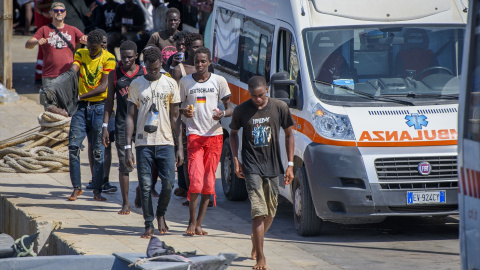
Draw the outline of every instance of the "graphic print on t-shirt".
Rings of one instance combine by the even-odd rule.
[[[271,128],[268,124],[270,119],[270,117],[264,117],[266,118],[262,118],[252,119],[253,126],[254,125],[252,133],[254,145],[254,147],[262,147],[269,146],[272,136]],[[266,125],[261,125],[264,124]]]
[[[171,93],[166,93],[154,92],[156,93],[152,93],[152,98],[153,103],[158,104],[155,106],[163,106],[163,108],[167,109]],[[147,104],[147,103],[151,98],[150,96],[147,96],[141,100],[141,102],[143,105]]]
[[[56,32],[49,32],[49,36],[47,40],[48,40],[48,44],[52,46],[60,49],[68,46],[59,35],[56,34]],[[71,35],[66,32],[61,32],[62,35],[69,41],[73,40],[72,39]]]
[[[112,28],[113,26],[115,14],[115,10],[111,9],[113,10],[105,10],[104,14],[105,18],[105,24],[107,28]]]
[[[161,52],[162,56],[162,62],[166,64],[168,59],[177,52],[177,51],[176,47],[172,46],[167,46],[163,48]]]

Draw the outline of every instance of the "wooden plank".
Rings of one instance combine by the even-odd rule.
[[[0,8],[0,81],[7,89],[12,89],[12,79],[13,75],[12,71],[13,67],[12,62],[12,51],[11,44],[12,46],[13,23],[13,1],[6,0],[8,1],[1,1]]]

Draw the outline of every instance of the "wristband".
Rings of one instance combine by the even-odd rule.
[[[288,162],[288,166],[294,167],[292,166],[294,166],[294,162]]]
[[[132,148],[131,145],[125,145],[124,147],[125,151],[127,149],[131,149]]]
[[[108,126],[108,124],[106,123],[102,123],[102,128],[107,128]]]

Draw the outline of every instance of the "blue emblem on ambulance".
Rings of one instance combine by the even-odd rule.
[[[406,120],[407,120],[406,124],[410,127],[412,127],[412,126],[417,130],[422,129],[422,126],[426,126],[425,127],[428,125],[428,121],[426,121],[427,117],[423,115],[418,115],[417,113],[413,113],[411,114],[406,116],[405,119]]]

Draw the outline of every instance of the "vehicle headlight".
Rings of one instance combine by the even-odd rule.
[[[348,116],[346,115],[341,115],[332,113],[326,110],[319,104],[318,104],[313,107],[312,115],[313,123],[316,130],[321,136],[332,139],[355,140],[355,135]]]

